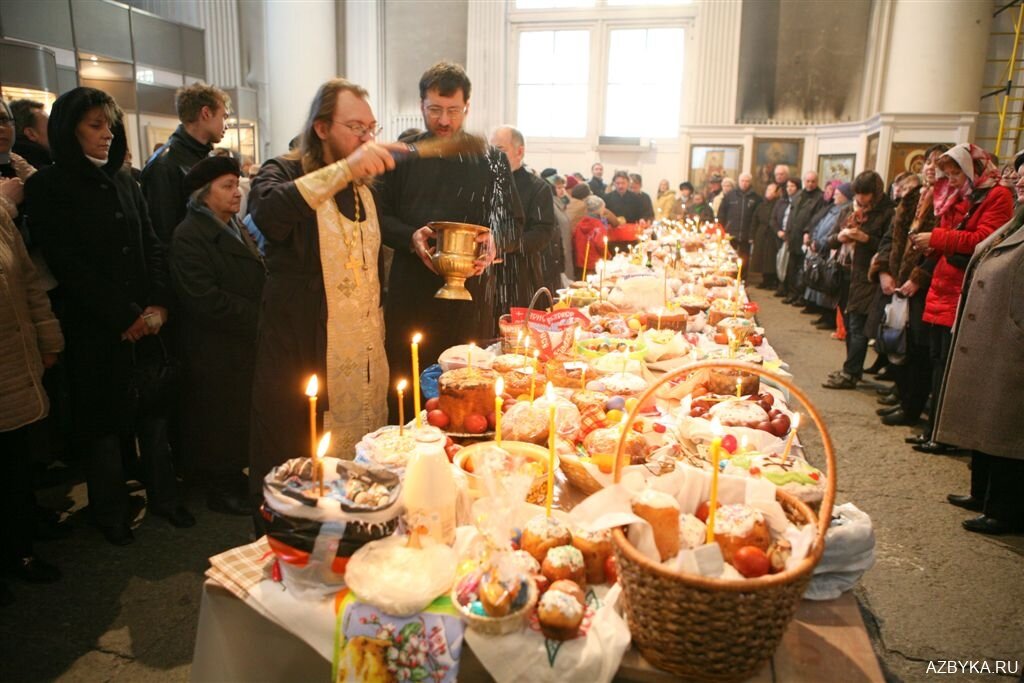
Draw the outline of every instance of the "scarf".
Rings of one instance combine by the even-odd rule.
[[[987,189],[996,185],[1000,179],[1000,174],[994,162],[991,154],[982,148],[970,143],[963,143],[953,147],[942,156],[940,160],[951,160],[959,166],[966,178],[966,182],[959,188],[955,188],[950,185],[948,178],[938,178],[935,183],[934,194],[935,215],[942,216],[962,200],[967,200],[975,190]],[[975,173],[975,161],[981,162],[982,169],[980,173]]]

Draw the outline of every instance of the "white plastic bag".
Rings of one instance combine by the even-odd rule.
[[[854,587],[862,575],[873,566],[875,540],[871,518],[850,502],[833,508],[833,520],[826,534],[824,553],[804,594],[805,598],[815,600],[829,600],[837,598],[844,592]]]

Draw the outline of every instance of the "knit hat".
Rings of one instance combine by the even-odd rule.
[[[184,179],[184,186],[187,196],[211,182],[224,175],[230,174],[240,177],[241,171],[238,163],[234,158],[223,156],[208,156],[193,166]]]
[[[582,200],[591,195],[592,191],[587,183],[578,183],[571,191],[571,197]]]
[[[576,186],[580,182],[574,175],[569,175],[566,179],[566,189],[570,190]]]
[[[851,200],[854,198],[853,191],[851,183],[848,182],[844,182],[837,186],[835,191],[842,193],[846,199]]]
[[[598,217],[603,209],[605,208],[605,201],[596,195],[589,195],[584,200],[584,206],[588,216]]]
[[[540,172],[540,177],[546,179],[550,176],[553,176],[557,174],[557,170],[549,167]]]

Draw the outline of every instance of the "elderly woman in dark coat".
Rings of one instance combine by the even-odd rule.
[[[254,241],[236,216],[242,196],[239,185],[240,167],[231,157],[208,157],[194,166],[183,180],[190,197],[186,217],[175,229],[170,254],[170,272],[182,313],[181,334],[185,355],[184,416],[187,447],[193,469],[207,488],[207,504],[210,509],[230,514],[246,515],[251,512],[243,470],[248,465],[249,419],[260,298],[267,273]]]
[[[764,200],[758,204],[754,212],[751,224],[752,247],[749,272],[761,274],[761,282],[755,286],[759,289],[773,289],[777,286],[776,269],[777,239],[771,226],[773,214],[779,201],[779,189],[777,183],[771,182],[765,189]]]
[[[951,350],[936,404],[935,437],[937,441],[973,451],[969,495],[948,495],[949,503],[983,514],[961,523],[969,531],[987,534],[1024,532],[1024,431],[1021,427],[1021,406],[1024,402],[1024,234],[1024,208],[1018,208],[1013,218],[978,246],[967,268],[952,335]],[[1024,180],[1017,180],[1017,202],[1024,201]],[[1017,169],[1024,167],[1024,154],[1016,158]]]
[[[864,171],[856,177],[852,185],[857,207],[848,214],[843,225],[831,242],[830,247],[840,249],[839,261],[848,267],[849,288],[843,315],[847,334],[846,339],[847,357],[842,369],[833,373],[823,384],[824,388],[841,389],[854,389],[861,377],[868,346],[865,325],[874,297],[876,285],[868,279],[868,271],[883,235],[891,223],[894,211],[893,203],[885,193],[884,183],[879,175],[873,171]]]
[[[122,167],[127,145],[121,110],[106,92],[80,86],[59,97],[52,108],[48,130],[54,165],[35,173],[26,184],[26,202],[34,236],[38,234],[46,261],[66,292],[63,316],[74,434],[84,449],[90,511],[109,542],[122,546],[134,540],[129,525],[129,498],[121,450],[121,438],[133,433],[138,436],[150,511],[183,528],[196,522],[180,504],[170,450],[166,438],[166,420],[155,411],[141,413],[132,388],[133,367],[151,355],[162,356],[157,335],[166,317],[170,297],[165,256],[151,226],[141,189]]]

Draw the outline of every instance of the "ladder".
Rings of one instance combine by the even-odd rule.
[[[1021,134],[1024,130],[1024,107],[1018,104],[1024,102],[1024,97],[1013,96],[1013,91],[1024,88],[1024,85],[1015,85],[1016,75],[1024,70],[1024,66],[1018,67],[1019,63],[1024,60],[1017,57],[1022,45],[1021,34],[1024,27],[1024,5],[1021,0],[1013,0],[994,11],[993,18],[997,20],[1000,14],[1015,7],[1018,11],[1013,32],[992,32],[992,36],[1003,35],[1013,35],[1013,46],[1012,51],[1006,61],[1005,85],[984,85],[987,91],[980,98],[984,100],[1001,95],[1001,101],[997,112],[982,112],[978,117],[991,116],[998,116],[998,131],[995,138],[977,137],[978,141],[993,140],[992,151],[1001,161],[1008,161],[1020,145]],[[1017,126],[1008,126],[1008,110],[1011,102],[1015,103]],[[1000,62],[1002,59],[989,59],[988,62]]]

